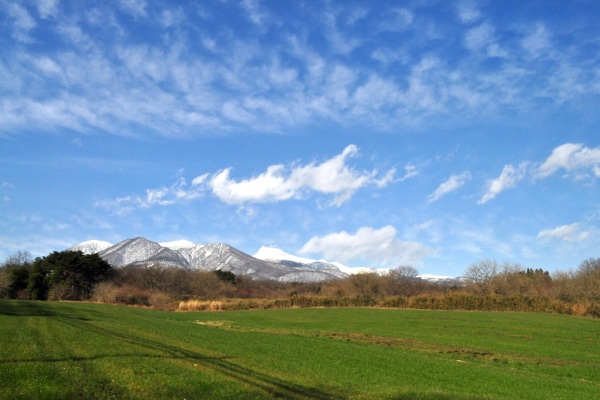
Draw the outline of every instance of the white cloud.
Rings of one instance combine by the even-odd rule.
[[[226,203],[233,204],[241,204],[247,202],[278,201],[290,199],[295,193],[296,188],[294,188],[284,175],[286,168],[282,165],[273,165],[268,167],[267,171],[253,178],[236,182],[230,179],[231,168],[224,169],[211,178],[210,185],[215,195]]]
[[[513,40],[512,28],[496,29],[481,18],[477,2],[460,2],[457,8],[461,20],[470,25],[460,25],[452,35],[463,36],[467,46],[484,55],[504,58],[501,69],[490,68],[460,52],[447,59],[442,41],[412,40],[398,42],[379,30],[370,7],[354,11],[327,4],[321,20],[310,13],[311,8],[300,7],[289,14],[298,21],[282,20],[266,29],[243,30],[231,25],[194,24],[199,8],[182,3],[171,11],[150,1],[120,0],[114,6],[61,8],[55,0],[41,0],[33,7],[27,2],[8,2],[3,8],[13,26],[11,33],[21,40],[40,42],[34,57],[22,44],[7,47],[5,61],[0,67],[0,86],[6,90],[0,105],[0,132],[23,132],[67,129],[123,135],[197,136],[242,130],[281,132],[321,122],[339,122],[353,127],[364,123],[375,130],[392,130],[424,121],[430,116],[472,115],[508,106],[513,110],[528,110],[542,100],[555,104],[600,92],[593,54],[584,46],[567,47],[561,40],[551,43],[551,25],[533,25],[520,42]],[[389,7],[384,14],[393,19],[392,27],[406,29],[409,37],[427,34],[419,8],[413,11]],[[264,26],[270,15],[281,11],[266,3],[247,0],[236,5],[223,3],[223,7],[247,9],[249,18]],[[547,51],[543,66],[522,53]],[[46,35],[53,38],[58,31],[63,42],[56,46],[43,46]],[[142,30],[148,34],[146,40],[130,42]],[[323,35],[330,45],[317,45],[313,38]],[[359,59],[368,55],[383,62],[374,63]],[[37,16],[50,19],[36,26]],[[179,35],[166,30],[177,25]],[[190,24],[177,24],[183,18],[189,19]]]
[[[226,169],[214,175],[211,179],[209,184],[214,194],[223,201],[229,204],[239,204],[257,202],[276,202],[300,197],[308,191],[334,195],[331,205],[338,206],[345,202],[360,188],[372,184],[380,187],[384,187],[393,181],[394,170],[389,170],[383,177],[378,179],[376,170],[368,172],[359,172],[346,165],[347,159],[357,155],[358,149],[355,145],[348,145],[341,154],[319,164],[313,162],[307,165],[299,165],[288,168],[281,164],[269,166],[265,172],[255,177],[239,181],[232,180],[230,176],[231,168]]]
[[[550,229],[543,230],[538,233],[537,238],[542,239],[557,239],[565,241],[574,242],[581,241],[585,239],[589,236],[589,232],[581,230],[580,223],[574,223],[572,224],[559,226],[554,228]]]
[[[348,25],[353,25],[367,17],[369,14],[369,10],[362,8],[356,8],[352,10],[351,10],[349,15],[346,21]]]
[[[365,261],[380,267],[391,267],[403,264],[416,264],[423,258],[432,255],[435,251],[420,243],[403,241],[396,238],[397,231],[393,226],[389,225],[378,229],[367,227],[360,228],[353,234],[347,233],[346,231],[331,233],[321,237],[312,237],[298,252],[302,254],[323,254],[325,259],[347,262],[355,260]]]
[[[535,31],[531,33],[526,37],[522,41],[522,46],[530,53],[534,56],[538,56],[547,51],[551,46],[551,42],[550,33],[547,29],[543,24],[537,24]]]
[[[354,49],[360,45],[361,41],[355,38],[350,37],[344,34],[337,26],[337,20],[338,16],[336,12],[326,12],[324,16],[324,25],[325,25],[323,33],[329,42],[333,51],[339,54],[346,55],[350,54]]]
[[[591,176],[600,177],[600,146],[595,148],[589,148],[579,144],[567,143],[555,148],[545,162],[531,172],[538,178],[545,178],[555,173],[560,169],[563,169],[569,173],[575,173],[575,178],[583,178]],[[494,198],[504,190],[515,187],[517,183],[523,179],[530,168],[530,162],[524,161],[516,168],[511,164],[506,165],[498,178],[488,181],[488,188],[486,193],[479,199],[478,204],[484,204]]]
[[[550,176],[560,169],[564,169],[568,172],[575,172],[582,173],[591,168],[593,176],[600,177],[600,146],[593,148],[586,147],[581,144],[566,143],[553,149],[552,153],[538,169],[538,177],[544,178]]]
[[[18,4],[14,3],[8,4],[8,13],[10,17],[14,20],[14,31],[12,36],[19,41],[24,42],[30,42],[29,31],[35,28],[37,24],[33,18],[29,13],[26,8],[22,7]]]
[[[515,187],[518,182],[524,177],[528,164],[527,162],[522,162],[516,170],[511,164],[506,165],[498,178],[488,181],[488,189],[487,191],[478,202],[478,204],[484,204],[494,198],[504,190]]]
[[[359,148],[354,145],[348,145],[342,153],[321,163],[312,163],[305,165],[293,165],[289,167],[279,164],[269,166],[266,171],[252,178],[236,181],[230,178],[231,168],[224,169],[211,176],[207,173],[194,178],[189,185],[183,177],[172,185],[146,190],[146,196],[129,196],[96,202],[95,206],[113,210],[116,214],[125,214],[136,208],[146,208],[156,205],[169,205],[196,199],[203,196],[207,190],[211,190],[216,197],[227,204],[244,205],[248,203],[265,203],[283,201],[295,198],[300,198],[307,193],[315,192],[334,196],[329,205],[339,206],[351,198],[354,193],[361,188],[370,185],[382,188],[392,183],[404,180],[416,175],[416,168],[409,163],[406,167],[406,174],[398,180],[394,179],[395,168],[389,170],[380,177],[377,170],[360,172],[347,165],[347,159],[357,155]]]
[[[33,60],[33,65],[41,71],[46,74],[51,75],[59,75],[63,72],[61,68],[55,61],[48,57],[42,57]]]
[[[50,17],[56,17],[58,4],[59,0],[38,0],[37,5],[38,11],[42,19],[47,19]]]
[[[405,165],[405,175],[400,178],[399,178],[395,181],[401,182],[405,180],[409,179],[417,175],[418,175],[419,172],[416,166],[410,163],[409,163]],[[388,170],[388,175],[393,171],[395,172],[395,170],[390,170],[389,172]],[[392,181],[391,176],[389,180],[390,181]]]
[[[430,203],[434,202],[438,200],[445,195],[458,189],[471,179],[471,174],[468,172],[464,172],[457,175],[455,174],[451,175],[449,179],[441,184],[434,192],[428,196],[428,202]]]
[[[161,18],[160,22],[163,27],[167,28],[180,25],[185,19],[185,16],[181,8],[177,9],[171,10],[164,10],[161,14]]]
[[[465,46],[474,53],[482,53],[489,57],[507,57],[508,53],[499,45],[495,36],[495,30],[493,26],[486,22],[468,31],[465,36]]]
[[[189,186],[185,179],[181,178],[169,187],[164,186],[156,189],[146,189],[146,196],[131,196],[121,197],[114,200],[105,200],[97,201],[94,206],[110,210],[117,215],[125,215],[137,208],[148,208],[155,205],[165,206],[192,200],[202,197],[205,191],[204,183],[208,176],[208,173],[195,178]]]
[[[473,51],[481,50],[483,48],[487,47],[494,39],[494,28],[488,23],[484,23],[476,27],[471,29],[466,33],[465,40],[465,44],[467,48]]]
[[[145,0],[120,0],[119,3],[120,7],[125,11],[129,13],[136,18],[141,17],[146,17],[147,13],[146,11],[147,3]]]
[[[457,10],[459,18],[463,23],[471,23],[477,21],[481,16],[480,12],[476,7],[475,2],[471,1],[463,1],[458,4]]]
[[[267,14],[263,12],[259,9],[259,3],[255,0],[243,0],[241,4],[242,6],[248,14],[248,18],[255,24],[260,26],[267,17]]]

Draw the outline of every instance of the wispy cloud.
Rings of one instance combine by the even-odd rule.
[[[481,13],[477,7],[477,3],[473,1],[469,1],[465,0],[458,3],[457,8],[457,12],[460,20],[464,23],[472,23],[477,21],[481,17]]]
[[[10,202],[11,198],[8,193],[14,189],[16,187],[12,183],[4,181],[0,185],[0,196],[2,196],[2,200],[5,202]]]
[[[146,17],[147,13],[146,10],[147,6],[147,2],[144,0],[119,0],[119,6],[125,11],[129,13],[136,18],[141,18]]]
[[[196,177],[189,185],[184,178],[180,178],[177,182],[171,185],[153,189],[147,189],[145,196],[132,195],[118,198],[113,200],[100,200],[95,202],[94,207],[106,209],[111,211],[117,215],[123,216],[138,208],[149,208],[156,205],[163,206],[174,204],[197,199],[203,196],[205,192],[204,183],[209,174],[207,174]]]
[[[402,264],[415,265],[422,259],[435,253],[435,251],[420,243],[404,241],[397,238],[397,229],[389,225],[378,229],[367,227],[360,228],[353,234],[344,231],[328,234],[320,237],[314,236],[299,250],[299,254],[322,254],[325,259],[338,260],[344,262],[352,260],[364,260],[377,266],[390,268]]]
[[[522,46],[534,57],[541,56],[545,52],[552,47],[551,38],[550,32],[547,29],[543,24],[538,23],[535,27],[535,30],[527,35],[521,42]]]
[[[537,177],[544,178],[550,176],[562,168],[568,173],[575,173],[576,177],[580,177],[591,174],[596,177],[600,177],[600,146],[593,148],[589,148],[581,144],[566,143],[555,148],[547,159],[538,169]]]
[[[505,165],[499,177],[488,181],[487,186],[487,192],[479,199],[478,204],[484,204],[498,196],[501,192],[514,187],[527,176],[533,179],[541,179],[546,178],[554,174],[561,169],[565,171],[567,175],[574,175],[574,179],[592,178],[596,178],[600,177],[600,147],[589,148],[581,144],[566,143],[553,149],[550,155],[543,163],[533,163],[529,161],[525,161],[519,164],[516,168],[511,164]]]
[[[592,57],[593,51],[565,48],[560,37],[542,22],[529,29],[494,26],[493,21],[483,18],[477,2],[461,2],[457,7],[460,21],[453,41],[465,44],[472,52],[454,52],[450,59],[440,41],[404,40],[399,48],[387,39],[390,34],[402,34],[409,38],[422,36],[424,8],[389,8],[378,13],[363,7],[340,10],[330,3],[314,8],[299,7],[288,13],[311,22],[300,29],[293,23],[271,24],[268,29],[245,30],[227,23],[218,26],[197,23],[198,9],[185,2],[171,8],[140,0],[125,0],[88,9],[67,7],[55,1],[46,0],[33,7],[28,3],[1,4],[12,23],[8,33],[20,43],[4,50],[0,73],[5,90],[0,106],[0,131],[13,132],[66,129],[128,135],[138,132],[175,137],[205,135],[251,127],[254,132],[276,132],[325,120],[354,126],[361,123],[385,131],[427,120],[429,116],[442,117],[479,113],[509,106],[511,110],[527,109],[543,100],[546,105],[581,99],[582,94],[600,94],[597,76],[598,61]],[[270,21],[285,20],[277,7],[247,0],[238,5],[223,5],[226,14],[243,7],[251,21],[262,28]],[[52,35],[57,45],[29,52],[28,46],[46,35]],[[486,57],[502,57],[500,68],[486,62]],[[128,43],[142,28],[146,34],[145,39]],[[359,62],[364,53],[382,62]],[[317,45],[314,37],[323,37],[328,45]],[[388,16],[381,22],[378,15]]]
[[[466,33],[465,40],[465,46],[475,54],[482,54],[488,57],[508,57],[508,52],[501,47],[496,38],[495,30],[491,24],[487,23],[483,23],[477,27],[471,29]]]
[[[516,168],[511,164],[505,165],[499,177],[488,181],[487,186],[487,192],[479,199],[478,204],[484,204],[493,199],[504,190],[512,188],[516,186],[516,184],[524,178],[529,162],[523,162]]]
[[[57,17],[57,11],[59,0],[38,0],[37,5],[39,14],[42,19],[47,19],[51,17]]]
[[[578,242],[584,240],[589,237],[589,232],[582,229],[581,223],[574,223],[572,224],[559,226],[554,228],[542,230],[538,233],[537,238],[542,239],[555,239],[572,242]]]
[[[248,14],[248,16],[253,23],[257,25],[262,25],[264,21],[267,17],[267,14],[261,11],[259,3],[255,0],[244,0],[240,3],[244,9]]]
[[[9,3],[7,9],[8,7],[8,15],[12,18],[14,25],[12,36],[17,40],[21,42],[31,42],[32,40],[31,35],[30,37],[29,32],[37,26],[35,19],[30,15],[26,8],[23,7],[17,3]]]
[[[0,260],[3,260],[19,251],[27,250],[34,257],[47,255],[53,251],[66,249],[72,246],[77,242],[68,239],[64,239],[64,236],[60,236],[36,233],[25,237],[19,237],[12,235],[6,235],[0,234],[0,240],[3,244],[0,250]]]
[[[433,193],[428,196],[428,202],[431,203],[436,201],[447,194],[459,189],[460,188],[471,179],[471,174],[468,172],[464,172],[457,175],[455,174],[451,175],[449,179],[441,184]]]

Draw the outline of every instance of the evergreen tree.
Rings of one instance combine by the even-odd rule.
[[[80,300],[89,298],[95,284],[108,278],[113,274],[112,267],[97,254],[85,255],[80,251],[63,251],[61,252],[54,252],[44,258],[38,258],[34,261],[32,270],[29,276],[29,283],[28,287],[31,299],[46,300],[52,291],[56,293],[60,292],[59,298],[74,300]]]

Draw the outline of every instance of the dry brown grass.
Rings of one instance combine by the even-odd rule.
[[[223,302],[219,301],[203,300],[190,300],[186,301],[179,301],[178,311],[223,311]]]

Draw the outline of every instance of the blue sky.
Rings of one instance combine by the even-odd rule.
[[[198,243],[225,242],[252,255],[263,245],[272,245],[293,254],[379,269],[411,264],[422,273],[459,275],[473,262],[484,259],[521,263],[524,267],[569,270],[587,258],[600,256],[600,29],[600,4],[593,1],[252,1],[171,2],[131,0],[101,2],[0,0],[0,259],[24,249],[39,257],[93,238],[114,243],[139,235],[158,242],[185,239]]]

